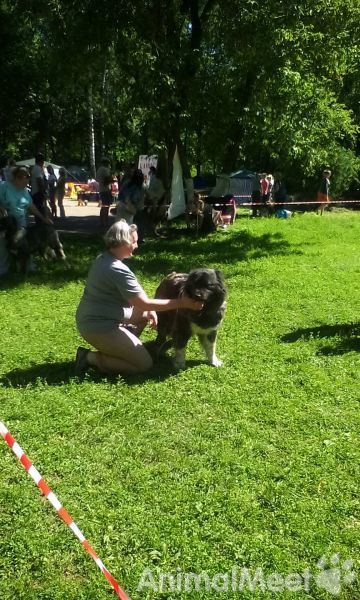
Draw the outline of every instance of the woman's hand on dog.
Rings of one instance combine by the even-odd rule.
[[[144,315],[148,322],[151,327],[152,328],[156,330],[157,328],[158,319],[157,314],[155,311],[146,311],[144,314]]]
[[[183,295],[181,298],[161,298],[149,299],[144,291],[140,293],[132,296],[128,301],[130,305],[141,310],[144,313],[152,313],[153,311],[162,312],[170,310],[187,309],[198,311],[202,310],[203,306],[203,302],[191,298]]]
[[[180,299],[181,304],[180,308],[188,309],[196,311],[201,311],[203,307],[204,303],[200,301],[184,296]]]

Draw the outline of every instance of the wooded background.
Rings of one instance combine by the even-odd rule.
[[[334,170],[332,193],[342,193],[359,172],[359,125],[360,113],[359,44],[360,0],[183,0],[83,1],[56,0],[0,0],[1,85],[0,90],[0,157],[2,166],[8,157],[27,158],[42,150],[55,164],[87,164],[92,170],[104,154],[113,161],[132,158],[140,154],[171,153],[176,144],[180,147],[184,169],[200,173],[230,172],[242,166],[259,171],[281,170],[292,187],[300,190],[313,189],[325,165]]]

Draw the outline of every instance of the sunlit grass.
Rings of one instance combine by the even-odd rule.
[[[318,558],[339,552],[343,558],[358,559],[360,522],[358,493],[359,469],[359,260],[360,214],[351,212],[323,215],[306,214],[289,220],[239,219],[232,228],[206,238],[184,237],[148,242],[130,263],[149,295],[165,273],[206,265],[223,269],[229,292],[228,310],[218,343],[218,354],[225,364],[220,370],[205,365],[196,339],[189,343],[187,370],[175,375],[167,362],[145,376],[109,380],[93,374],[80,382],[73,376],[73,359],[80,340],[75,329],[74,316],[89,265],[100,249],[100,240],[64,241],[72,268],[40,266],[39,272],[25,284],[15,277],[1,284],[0,299],[1,321],[1,417],[98,552],[107,567],[134,598],[214,598],[214,592],[170,593],[137,592],[143,569],[166,573],[187,572],[227,573],[233,567],[262,568],[265,574],[301,573],[307,568],[316,574]],[[109,599],[109,585],[4,444],[0,443],[1,484],[0,593],[3,600]],[[241,598],[293,598],[290,592],[245,592]],[[293,592],[296,598],[328,599],[329,595],[313,585],[309,593]],[[359,583],[343,589],[338,597],[353,600],[360,595]]]

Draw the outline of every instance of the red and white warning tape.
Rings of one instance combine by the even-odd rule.
[[[325,205],[340,204],[344,204],[353,203],[360,204],[360,200],[339,200],[337,201],[333,200],[331,201],[322,203],[318,201],[298,201],[294,202],[290,201],[278,202],[265,203],[259,202],[240,202],[237,207],[248,206],[276,206],[278,205],[283,206],[285,205],[290,207],[294,205],[309,205],[314,204],[319,205],[323,204]],[[233,195],[234,198],[241,198],[242,196]]]
[[[4,423],[0,421],[0,433],[9,447],[11,449],[37,486],[57,512],[59,516],[68,526],[97,565],[111,585],[118,596],[121,600],[129,600],[129,598],[106,568],[92,547],[67,511],[63,507],[57,497],[50,488],[19,445],[11,435]]]
[[[237,206],[241,208],[245,206],[263,206],[261,207],[270,206],[285,206],[285,205],[290,207],[296,205],[308,205],[315,204],[317,205],[322,204],[326,205],[335,204],[347,204],[351,203],[360,204],[360,199],[356,200],[331,200],[328,202],[324,202],[322,203],[317,200],[313,201],[294,201],[272,202],[269,203],[265,202],[239,202]],[[231,197],[239,200],[243,198],[248,198],[248,196],[233,194]],[[207,198],[209,195],[199,193],[199,198]],[[220,206],[224,203],[220,202],[213,204]]]

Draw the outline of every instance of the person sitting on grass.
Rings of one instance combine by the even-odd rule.
[[[193,200],[189,207],[189,218],[196,219],[197,229],[200,233],[206,235],[210,233],[215,232],[218,226],[223,226],[223,220],[221,210],[216,210],[212,204],[205,203],[200,197],[199,193],[195,193]]]
[[[138,337],[148,322],[155,329],[158,321],[156,311],[164,311],[182,309],[201,310],[202,303],[186,297],[174,299],[149,299],[133,273],[122,261],[131,257],[137,246],[138,238],[136,224],[128,225],[124,219],[113,224],[104,236],[106,251],[96,258],[90,269],[85,289],[76,313],[76,321],[79,334],[97,350],[95,352],[80,346],[77,350],[75,369],[77,375],[82,375],[91,365],[103,373],[119,373],[123,374],[144,372],[151,368],[153,362],[149,353]],[[126,328],[130,325],[132,330]]]
[[[203,221],[204,211],[204,201],[200,197],[199,193],[194,193],[192,201],[188,203],[186,215],[187,217],[188,225],[190,224],[190,220],[196,220],[198,230],[201,226]]]

